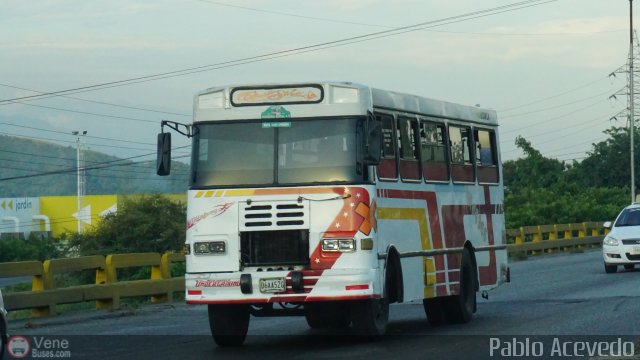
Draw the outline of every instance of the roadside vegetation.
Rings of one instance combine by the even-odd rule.
[[[567,162],[545,157],[524,138],[520,137],[516,138],[516,145],[525,153],[522,158],[504,162],[503,167],[505,190],[505,212],[507,228],[514,228],[519,226],[613,220],[622,208],[631,202],[629,185],[630,173],[630,144],[627,128],[612,127],[604,132],[609,136],[606,140],[593,144],[593,148],[582,161]],[[640,156],[635,159],[635,168],[640,169]],[[636,154],[640,151],[640,146],[636,142],[635,149]],[[636,136],[640,135],[636,130]]]

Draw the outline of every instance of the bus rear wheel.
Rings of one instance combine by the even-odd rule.
[[[389,312],[389,304],[387,300],[383,298],[378,299],[369,299],[352,303],[351,310],[351,314],[353,323],[353,327],[356,334],[371,340],[378,340],[385,334],[388,322]]]
[[[247,335],[250,316],[250,309],[249,305],[241,304],[217,304],[208,306],[208,313],[210,329],[214,340],[218,345],[223,347],[234,346],[239,346],[243,344]]]
[[[476,293],[477,269],[475,269],[469,250],[465,248],[462,255],[462,263],[460,271],[460,289],[459,294],[451,296],[445,299],[445,306],[446,316],[450,323],[466,323],[470,321],[476,308]]]

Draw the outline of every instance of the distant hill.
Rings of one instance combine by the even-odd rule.
[[[0,135],[0,197],[33,197],[51,195],[75,195],[77,191],[76,148],[69,146],[65,147],[52,143]],[[176,160],[172,161],[171,176],[162,177],[155,175],[155,155],[152,161],[135,162],[131,160],[122,160],[116,157],[90,150],[84,150],[86,172],[85,187],[87,195],[149,193],[178,193],[187,191],[189,166]],[[19,179],[3,180],[14,177],[24,177]]]

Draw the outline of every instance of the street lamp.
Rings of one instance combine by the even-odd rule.
[[[82,221],[81,218],[81,198],[84,193],[84,175],[82,171],[81,162],[81,136],[85,136],[87,134],[86,130],[81,132],[77,131],[72,131],[72,135],[78,136],[76,141],[77,145],[77,231],[79,235],[81,232]]]

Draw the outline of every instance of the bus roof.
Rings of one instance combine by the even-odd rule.
[[[474,122],[497,126],[497,116],[495,110],[458,104],[425,97],[380,89],[357,83],[349,82],[325,81],[321,82],[302,82],[254,84],[212,87],[196,94],[194,100],[194,121],[246,119],[259,117],[255,107],[264,108],[281,104],[296,117],[354,115],[366,115],[367,111],[382,109],[433,117]],[[319,107],[308,107],[309,104],[330,105]],[[274,101],[272,95],[277,92],[279,98]]]

